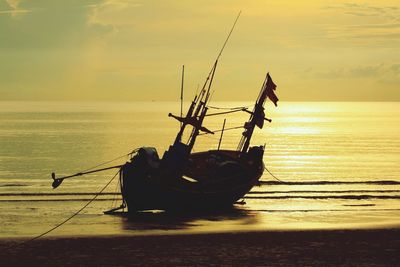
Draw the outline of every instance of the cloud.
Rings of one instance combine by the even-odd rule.
[[[338,12],[345,16],[350,16],[354,17],[351,24],[347,23],[334,23],[335,26],[329,25],[325,26],[326,38],[333,39],[347,40],[352,39],[360,44],[378,44],[381,46],[397,46],[400,42],[400,9],[396,6],[376,6],[367,4],[351,3],[343,3],[345,4],[325,7],[326,10],[330,10],[336,13]]]
[[[345,4],[324,7],[324,8],[337,10],[341,11],[345,14],[364,17],[368,16],[385,17],[391,19],[398,19],[398,15],[400,10],[397,6],[374,6],[364,3],[343,3]]]
[[[31,12],[31,10],[27,9],[23,9],[19,7],[21,1],[19,0],[6,0],[6,2],[9,8],[12,8],[10,9],[4,10],[0,10],[0,15],[3,14],[10,14],[12,18],[17,18],[23,14]]]
[[[88,27],[87,23],[89,15],[93,5],[98,4],[101,0],[86,0],[50,1],[46,0],[40,1],[36,1],[8,0],[7,6],[15,12],[24,12],[23,10],[30,10],[16,20],[11,16],[0,16],[0,31],[2,38],[0,45],[0,49],[15,50],[21,49],[26,50],[49,50],[70,47],[70,48],[81,47],[87,40],[93,36],[97,36],[103,32],[113,30],[106,27]]]
[[[301,73],[297,73],[303,80],[305,84],[309,84],[309,91],[313,93],[313,97],[318,96],[319,98],[331,101],[345,100],[358,101],[399,101],[398,86],[400,83],[400,62],[382,63],[343,67],[321,69],[321,68],[306,69]]]
[[[13,9],[18,9],[18,6],[20,2],[20,0],[6,0],[7,4]]]
[[[390,80],[398,80],[400,83],[400,63],[380,63],[380,64],[361,66],[357,66],[345,68],[340,68],[328,70],[321,71],[321,70],[316,71],[312,70],[307,70],[305,73],[314,77],[314,78],[327,79],[366,79],[373,78],[371,79]]]
[[[387,29],[396,28],[400,28],[400,21],[399,23],[395,22],[397,23],[390,23],[374,24],[356,25],[349,25],[349,28],[359,29],[366,28],[370,28]]]
[[[396,75],[400,75],[400,64],[394,64],[390,66],[390,70],[396,74]]]
[[[128,26],[132,26],[132,10],[142,5],[130,1],[122,0],[107,0],[97,4],[91,5],[91,11],[88,16],[88,25],[94,29],[98,30],[103,33],[114,33],[118,32],[121,27]]]
[[[382,63],[378,65],[366,66],[361,66],[353,68],[348,71],[348,75],[351,77],[355,78],[359,78],[374,77],[381,74],[381,73],[385,71],[385,65]]]

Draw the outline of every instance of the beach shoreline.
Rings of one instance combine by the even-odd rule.
[[[317,230],[295,231],[262,231],[219,233],[205,233],[197,234],[125,236],[121,235],[113,236],[87,236],[49,237],[32,241],[18,247],[10,248],[22,239],[0,239],[0,258],[3,266],[176,266],[244,266],[372,266],[398,266],[400,262],[400,229],[361,229],[359,230]]]

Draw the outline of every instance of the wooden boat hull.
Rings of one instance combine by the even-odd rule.
[[[160,210],[212,210],[231,206],[249,192],[253,186],[257,184],[264,170],[264,165],[262,160],[263,152],[263,147],[256,147],[245,153],[238,151],[218,150],[195,153],[191,154],[183,175],[177,177],[167,169],[161,168],[153,148],[152,152],[146,151],[139,151],[138,155],[121,168],[121,176],[122,194],[130,212],[159,209]]]

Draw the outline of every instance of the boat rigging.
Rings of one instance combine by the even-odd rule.
[[[141,147],[130,154],[130,159],[124,164],[79,173],[63,177],[58,177],[52,172],[53,188],[57,188],[64,179],[114,168],[119,169],[119,177],[123,202],[120,208],[128,207],[128,212],[132,213],[145,210],[206,210],[230,207],[245,195],[257,184],[264,171],[263,155],[265,147],[261,145],[257,146],[249,146],[252,136],[256,127],[263,128],[265,121],[272,121],[265,117],[264,106],[267,98],[277,105],[278,98],[275,94],[276,86],[268,72],[251,112],[248,107],[230,108],[225,111],[207,114],[209,109],[221,109],[209,105],[211,97],[211,90],[219,60],[235,27],[241,13],[239,13],[213,64],[199,93],[195,95],[185,115],[183,115],[183,96],[184,66],[182,70],[181,93],[181,115],[177,116],[170,113],[167,115],[180,122],[180,128],[173,142],[160,158],[156,148],[150,147]],[[223,115],[237,112],[245,112],[251,115],[249,120],[239,127],[225,128],[225,119],[222,129],[213,131],[203,125],[205,117]],[[210,150],[196,153],[192,152],[198,136],[206,134],[214,134],[221,131],[217,150]],[[242,135],[236,150],[220,149],[224,131],[230,130],[244,128]]]

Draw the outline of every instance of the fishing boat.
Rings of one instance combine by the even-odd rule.
[[[227,111],[209,113],[210,92],[216,71],[219,59],[233,29],[234,24],[199,93],[193,98],[185,116],[182,115],[182,107],[180,116],[169,114],[170,117],[180,122],[180,128],[173,142],[160,158],[157,149],[153,147],[141,147],[133,152],[129,161],[121,165],[98,169],[58,178],[52,172],[53,188],[58,187],[64,179],[118,167],[122,200],[122,206],[111,210],[111,212],[121,208],[127,208],[129,213],[148,210],[182,211],[187,210],[214,210],[230,207],[245,196],[254,186],[258,184],[264,170],[263,158],[265,145],[250,146],[250,142],[256,127],[263,128],[265,121],[272,121],[265,117],[264,105],[268,97],[276,106],[278,99],[275,93],[276,86],[268,72],[252,110],[244,107],[234,108]],[[221,142],[225,128],[225,120],[221,130],[213,131],[204,126],[205,117],[228,114],[235,112],[247,112],[251,118],[242,125],[243,130],[240,140],[236,149],[220,149]],[[214,134],[221,131],[218,149],[199,152],[193,152],[193,148],[199,135],[206,134]]]
[[[252,111],[245,109],[240,110],[250,113],[250,118],[243,126],[244,130],[240,141],[236,150],[230,150],[218,149],[192,153],[193,147],[199,134],[213,134],[212,131],[203,126],[204,117],[221,114],[209,114],[207,105],[209,100],[210,88],[202,90],[199,96],[195,97],[188,110],[186,116],[182,117],[169,114],[173,118],[181,122],[181,127],[173,143],[160,159],[156,149],[151,147],[143,147],[125,164],[121,167],[120,178],[123,200],[129,211],[135,211],[159,209],[164,210],[192,210],[217,209],[229,207],[242,198],[257,184],[264,171],[263,157],[265,146],[250,146],[250,141],[256,126],[262,128],[265,120],[263,105],[267,97],[277,100],[273,91],[276,87],[268,73],[264,84]],[[186,130],[190,131],[188,141],[182,138]],[[215,64],[209,82],[211,85],[216,66]],[[234,109],[229,112],[235,112],[240,109]]]

